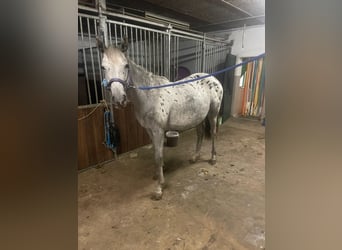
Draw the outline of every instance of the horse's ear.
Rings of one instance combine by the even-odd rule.
[[[97,46],[102,53],[104,52],[105,46],[105,45],[102,39],[101,39],[97,36],[96,38]]]
[[[121,44],[121,50],[122,52],[126,52],[128,49],[128,38],[129,37],[125,36],[122,41]]]

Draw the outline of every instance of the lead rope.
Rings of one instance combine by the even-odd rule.
[[[112,114],[110,110],[108,108],[104,113],[104,123],[105,137],[105,141],[104,143],[107,148],[112,150],[115,156],[115,158],[117,158],[117,154],[116,149],[120,142],[119,130],[118,129],[112,121]]]

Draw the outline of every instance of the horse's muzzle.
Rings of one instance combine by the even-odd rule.
[[[119,107],[125,108],[127,106],[128,100],[126,94],[125,96],[124,94],[123,99],[122,101],[116,101],[115,104],[115,108],[121,108]]]

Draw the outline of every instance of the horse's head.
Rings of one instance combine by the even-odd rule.
[[[124,106],[127,104],[127,99],[126,90],[124,86],[128,86],[129,76],[129,66],[128,61],[124,53],[127,49],[126,40],[122,45],[121,49],[111,46],[107,48],[103,48],[103,54],[102,65],[101,65],[104,72],[104,76],[106,80],[110,83],[110,87],[111,93],[115,103]]]

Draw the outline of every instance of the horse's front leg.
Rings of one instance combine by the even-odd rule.
[[[164,135],[164,131],[160,129],[153,131],[152,132],[152,140],[154,148],[154,153],[156,168],[157,177],[158,177],[156,190],[154,192],[152,196],[152,199],[158,200],[162,198],[162,189],[165,182],[163,172],[163,166],[164,164],[163,159],[163,155]]]

